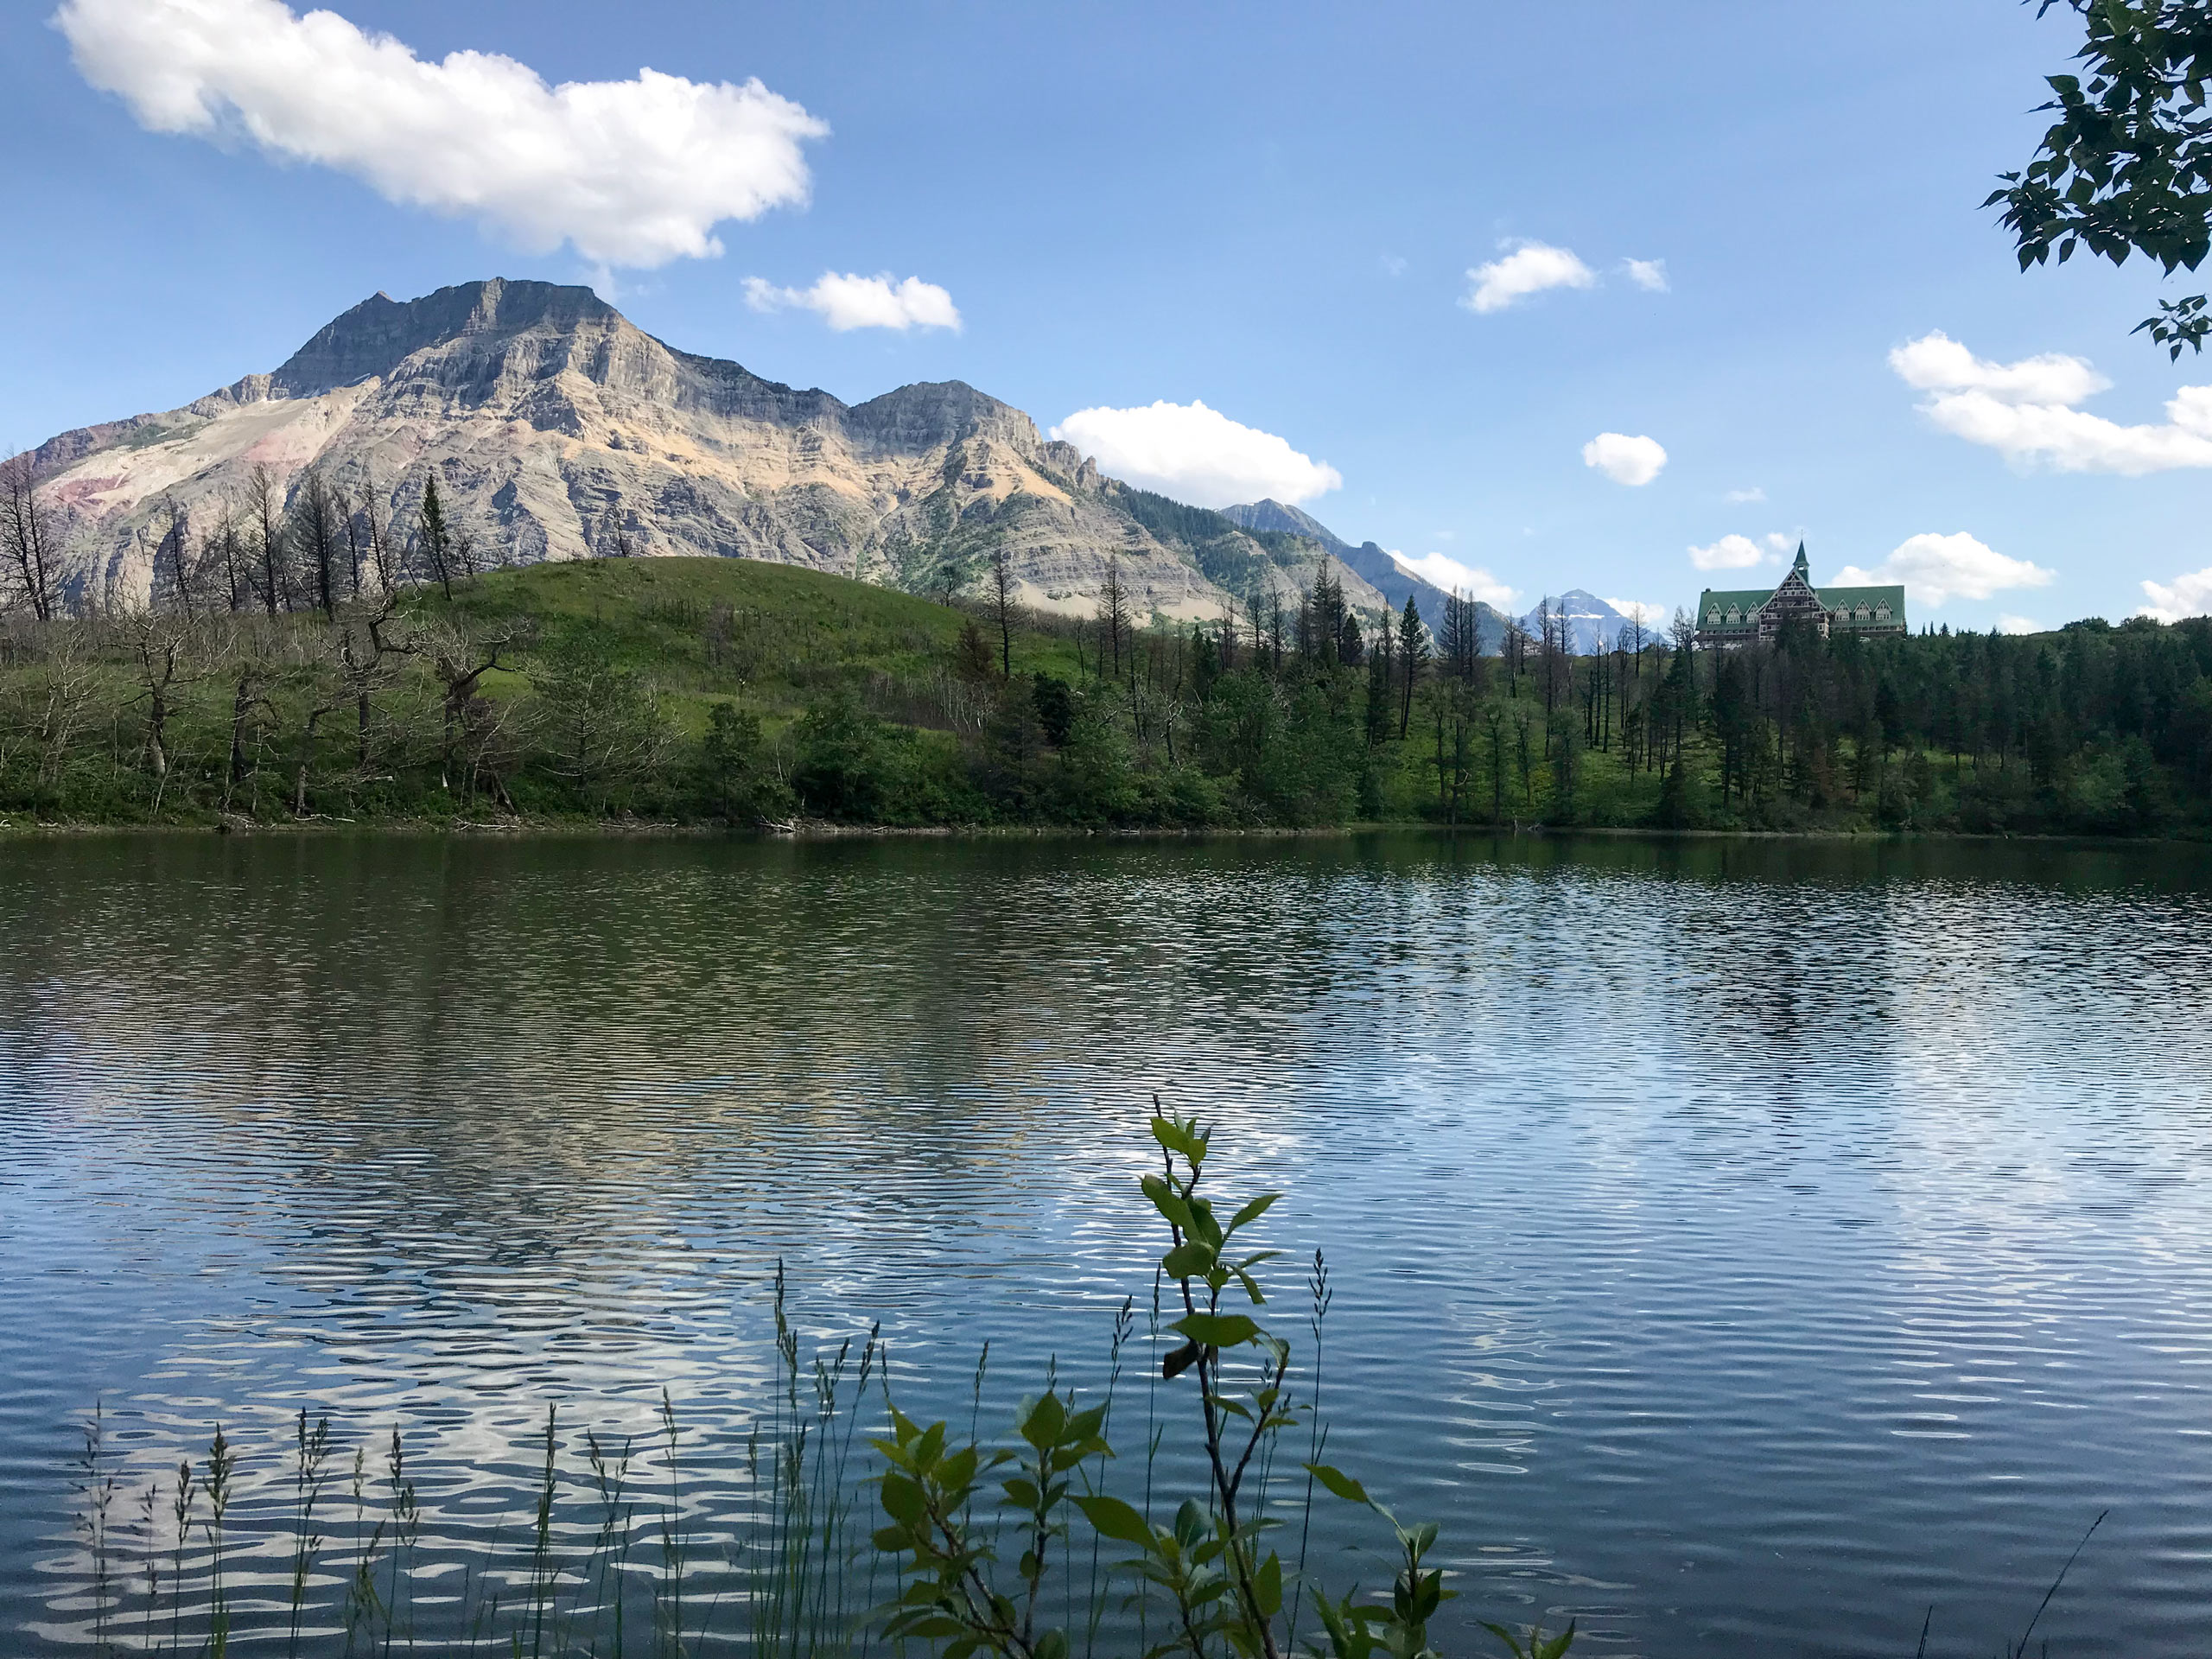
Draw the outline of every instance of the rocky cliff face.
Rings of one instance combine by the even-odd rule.
[[[427,477],[435,474],[450,517],[493,558],[524,562],[593,556],[623,543],[639,553],[761,557],[928,591],[972,581],[996,548],[1007,552],[1025,602],[1040,608],[1089,612],[1113,563],[1136,610],[1185,617],[1217,614],[1232,595],[1205,568],[1235,572],[1241,599],[1256,572],[1288,595],[1311,584],[1314,559],[1267,546],[1224,520],[1219,529],[1242,545],[1201,550],[1171,524],[1154,531],[1127,506],[1130,495],[1067,444],[1045,442],[1030,416],[962,383],[908,385],[852,408],[827,393],[768,382],[734,363],[680,353],[644,333],[587,289],[492,279],[399,302],[380,294],[337,317],[272,373],[250,375],[183,408],[61,434],[36,452],[70,541],[72,587],[86,600],[143,601],[149,590],[152,554],[172,499],[199,531],[238,508],[257,467],[293,489],[311,467],[347,491],[369,490],[405,532]],[[1355,604],[1382,601],[1355,572],[1338,570]]]

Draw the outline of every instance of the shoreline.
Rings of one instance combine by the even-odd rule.
[[[388,837],[397,839],[502,839],[702,840],[817,842],[848,840],[1078,840],[1191,842],[1210,840],[1339,840],[1363,836],[1400,835],[1451,840],[1564,842],[1577,840],[1912,844],[1932,842],[1979,842],[2110,848],[2208,846],[2205,837],[2190,836],[2140,836],[1859,829],[1751,830],[1581,825],[1445,825],[1426,821],[1361,821],[1324,826],[1102,827],[1074,825],[877,825],[805,819],[776,829],[681,821],[521,817],[492,820],[423,818],[251,820],[232,817],[212,823],[21,820],[0,816],[0,844],[84,838],[234,836],[244,838]]]

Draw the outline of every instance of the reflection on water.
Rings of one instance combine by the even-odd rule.
[[[1332,1453],[1404,1510],[1440,1518],[1464,1594],[1452,1618],[1579,1616],[1593,1654],[1908,1652],[1932,1603],[1935,1651],[1987,1651],[2017,1631],[2089,1518],[2113,1511],[2037,1632],[2070,1655],[2186,1651],[2212,1611],[2208,1211],[2212,864],[2182,849],[1732,842],[656,842],[160,837],[0,848],[0,1614],[11,1650],[64,1650],[75,1624],[66,1471],[72,1418],[99,1395],[137,1469],[171,1465],[218,1421],[275,1446],[306,1404],[355,1439],[408,1422],[440,1536],[521,1510],[545,1402],[612,1432],[647,1433],[664,1385],[697,1433],[702,1514],[768,1374],[766,1284],[785,1259],[810,1342],[883,1321],[899,1389],[925,1408],[962,1410],[982,1340],[1010,1396],[1053,1356],[1090,1375],[1123,1297],[1150,1294],[1141,1118],[1152,1090],[1222,1122],[1231,1186],[1286,1186],[1268,1242],[1333,1264]],[[1282,1322],[1303,1318],[1287,1269]]]

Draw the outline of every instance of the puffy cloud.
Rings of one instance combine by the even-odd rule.
[[[1518,591],[1505,584],[1483,568],[1468,566],[1443,554],[1433,552],[1414,559],[1393,549],[1389,555],[1400,569],[1444,590],[1505,610],[1516,600]]]
[[[1657,477],[1668,461],[1667,452],[1657,442],[1648,436],[1603,432],[1582,448],[1584,465],[1601,471],[1614,481],[1630,487],[1647,485]]]
[[[1997,620],[1997,629],[1999,632],[2008,635],[2030,635],[2045,631],[2042,625],[2029,618],[2010,613],[2000,613]]]
[[[828,272],[805,290],[777,287],[759,277],[747,277],[745,285],[747,303],[762,313],[791,307],[811,310],[821,315],[831,329],[841,332],[866,327],[885,327],[903,332],[914,327],[961,329],[962,321],[946,289],[910,276],[894,283],[889,272],[870,276]]]
[[[1466,275],[1471,286],[1460,303],[1479,315],[1499,311],[1529,296],[1556,288],[1587,289],[1595,286],[1598,277],[1572,251],[1532,241],[1504,244],[1510,251],[1501,259],[1468,270]]]
[[[2030,563],[2000,555],[1968,533],[1923,533],[1909,537],[1872,571],[1846,566],[1831,579],[1834,586],[1903,584],[1911,601],[1938,607],[1952,596],[1983,601],[2005,589],[2049,585],[2056,573]]]
[[[2177,576],[2170,585],[2145,580],[2139,584],[2151,602],[2137,610],[2137,614],[2171,623],[2189,617],[2212,614],[2212,567]]]
[[[1664,293],[1669,290],[1669,284],[1664,259],[1644,260],[1630,257],[1623,261],[1623,270],[1633,284],[1647,291]]]
[[[631,81],[547,84],[527,66],[503,55],[461,50],[432,64],[390,35],[368,34],[327,10],[296,16],[280,0],[65,0],[53,19],[69,41],[79,72],[95,87],[120,95],[148,130],[220,138],[241,131],[270,155],[324,165],[358,177],[389,200],[478,219],[530,252],[548,252],[565,241],[598,264],[645,267],[721,252],[712,226],[807,200],[810,181],[801,144],[828,134],[826,124],[758,82],[703,84],[643,68]]]
[[[1727,503],[1738,505],[1764,503],[1767,499],[1764,488],[1758,486],[1728,491],[1723,498]]]
[[[1770,556],[1766,550],[1746,537],[1731,533],[1705,547],[1691,546],[1688,550],[1692,564],[1698,570],[1707,571],[1747,569],[1758,565]]]
[[[1651,601],[1600,596],[1605,603],[1625,618],[1636,620],[1640,611],[1643,624],[1648,633],[1664,623],[1669,613],[1668,607]]]
[[[2002,365],[1980,358],[1938,331],[1891,351],[1889,364],[1907,384],[1930,394],[1920,407],[1937,426],[1958,437],[1996,449],[2016,465],[2046,464],[2059,471],[2112,473],[2133,475],[2178,468],[2212,467],[2212,386],[2181,387],[2166,404],[2168,422],[2162,425],[2120,425],[2072,406],[2111,385],[2087,360],[2071,356],[2045,354]]]
[[[1120,409],[1095,406],[1071,413],[1049,434],[1084,449],[1106,474],[1200,506],[1217,507],[1267,498],[1291,505],[1310,499],[1342,486],[1338,470],[1295,450],[1279,435],[1242,425],[1196,399],[1187,406],[1159,401],[1149,406]]]
[[[1796,543],[1792,537],[1778,531],[1766,533],[1756,540],[1738,534],[1727,534],[1706,547],[1690,546],[1688,550],[1694,567],[1703,571],[1747,569],[1764,563],[1777,563],[1789,555]]]
[[[2006,365],[1977,358],[1962,344],[1937,331],[1892,350],[1888,358],[1892,370],[1915,389],[1939,391],[1978,391],[2009,404],[2070,405],[2109,387],[2111,383],[2082,358],[2051,353],[2024,359]]]

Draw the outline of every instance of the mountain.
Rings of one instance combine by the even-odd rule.
[[[1606,601],[1584,590],[1575,589],[1556,596],[1548,595],[1519,620],[1519,626],[1533,639],[1542,639],[1542,608],[1550,607],[1555,625],[1561,612],[1566,615],[1572,651],[1580,655],[1611,649],[1630,619]],[[1658,639],[1662,626],[1662,619],[1648,614],[1643,620],[1648,642]]]
[[[1355,548],[1300,509],[1268,499],[1222,509],[1222,515],[1253,535],[1286,535],[1313,542],[1368,582],[1398,612],[1410,596],[1431,628],[1440,626],[1448,594],[1370,540]],[[1475,601],[1482,651],[1493,655],[1500,650],[1511,619],[1483,601]]]
[[[404,534],[428,478],[435,474],[449,518],[499,563],[577,559],[626,544],[640,554],[704,554],[772,560],[926,592],[975,581],[995,550],[1007,552],[1022,602],[1044,610],[1089,612],[1114,564],[1138,615],[1211,616],[1264,581],[1293,594],[1311,586],[1315,558],[1304,543],[1253,537],[1222,516],[1185,508],[1109,479],[1070,444],[1046,441],[1029,416],[961,382],[909,385],[857,405],[765,379],[731,362],[686,353],[643,332],[587,288],[493,279],[448,288],[406,302],[379,294],[333,320],[273,372],[252,374],[181,408],[60,434],[35,452],[68,543],[67,586],[82,601],[143,601],[172,499],[198,535],[242,505],[258,467],[290,493],[310,467],[348,491],[369,490]],[[1348,566],[1338,572],[1354,605],[1376,608],[1389,601]]]

